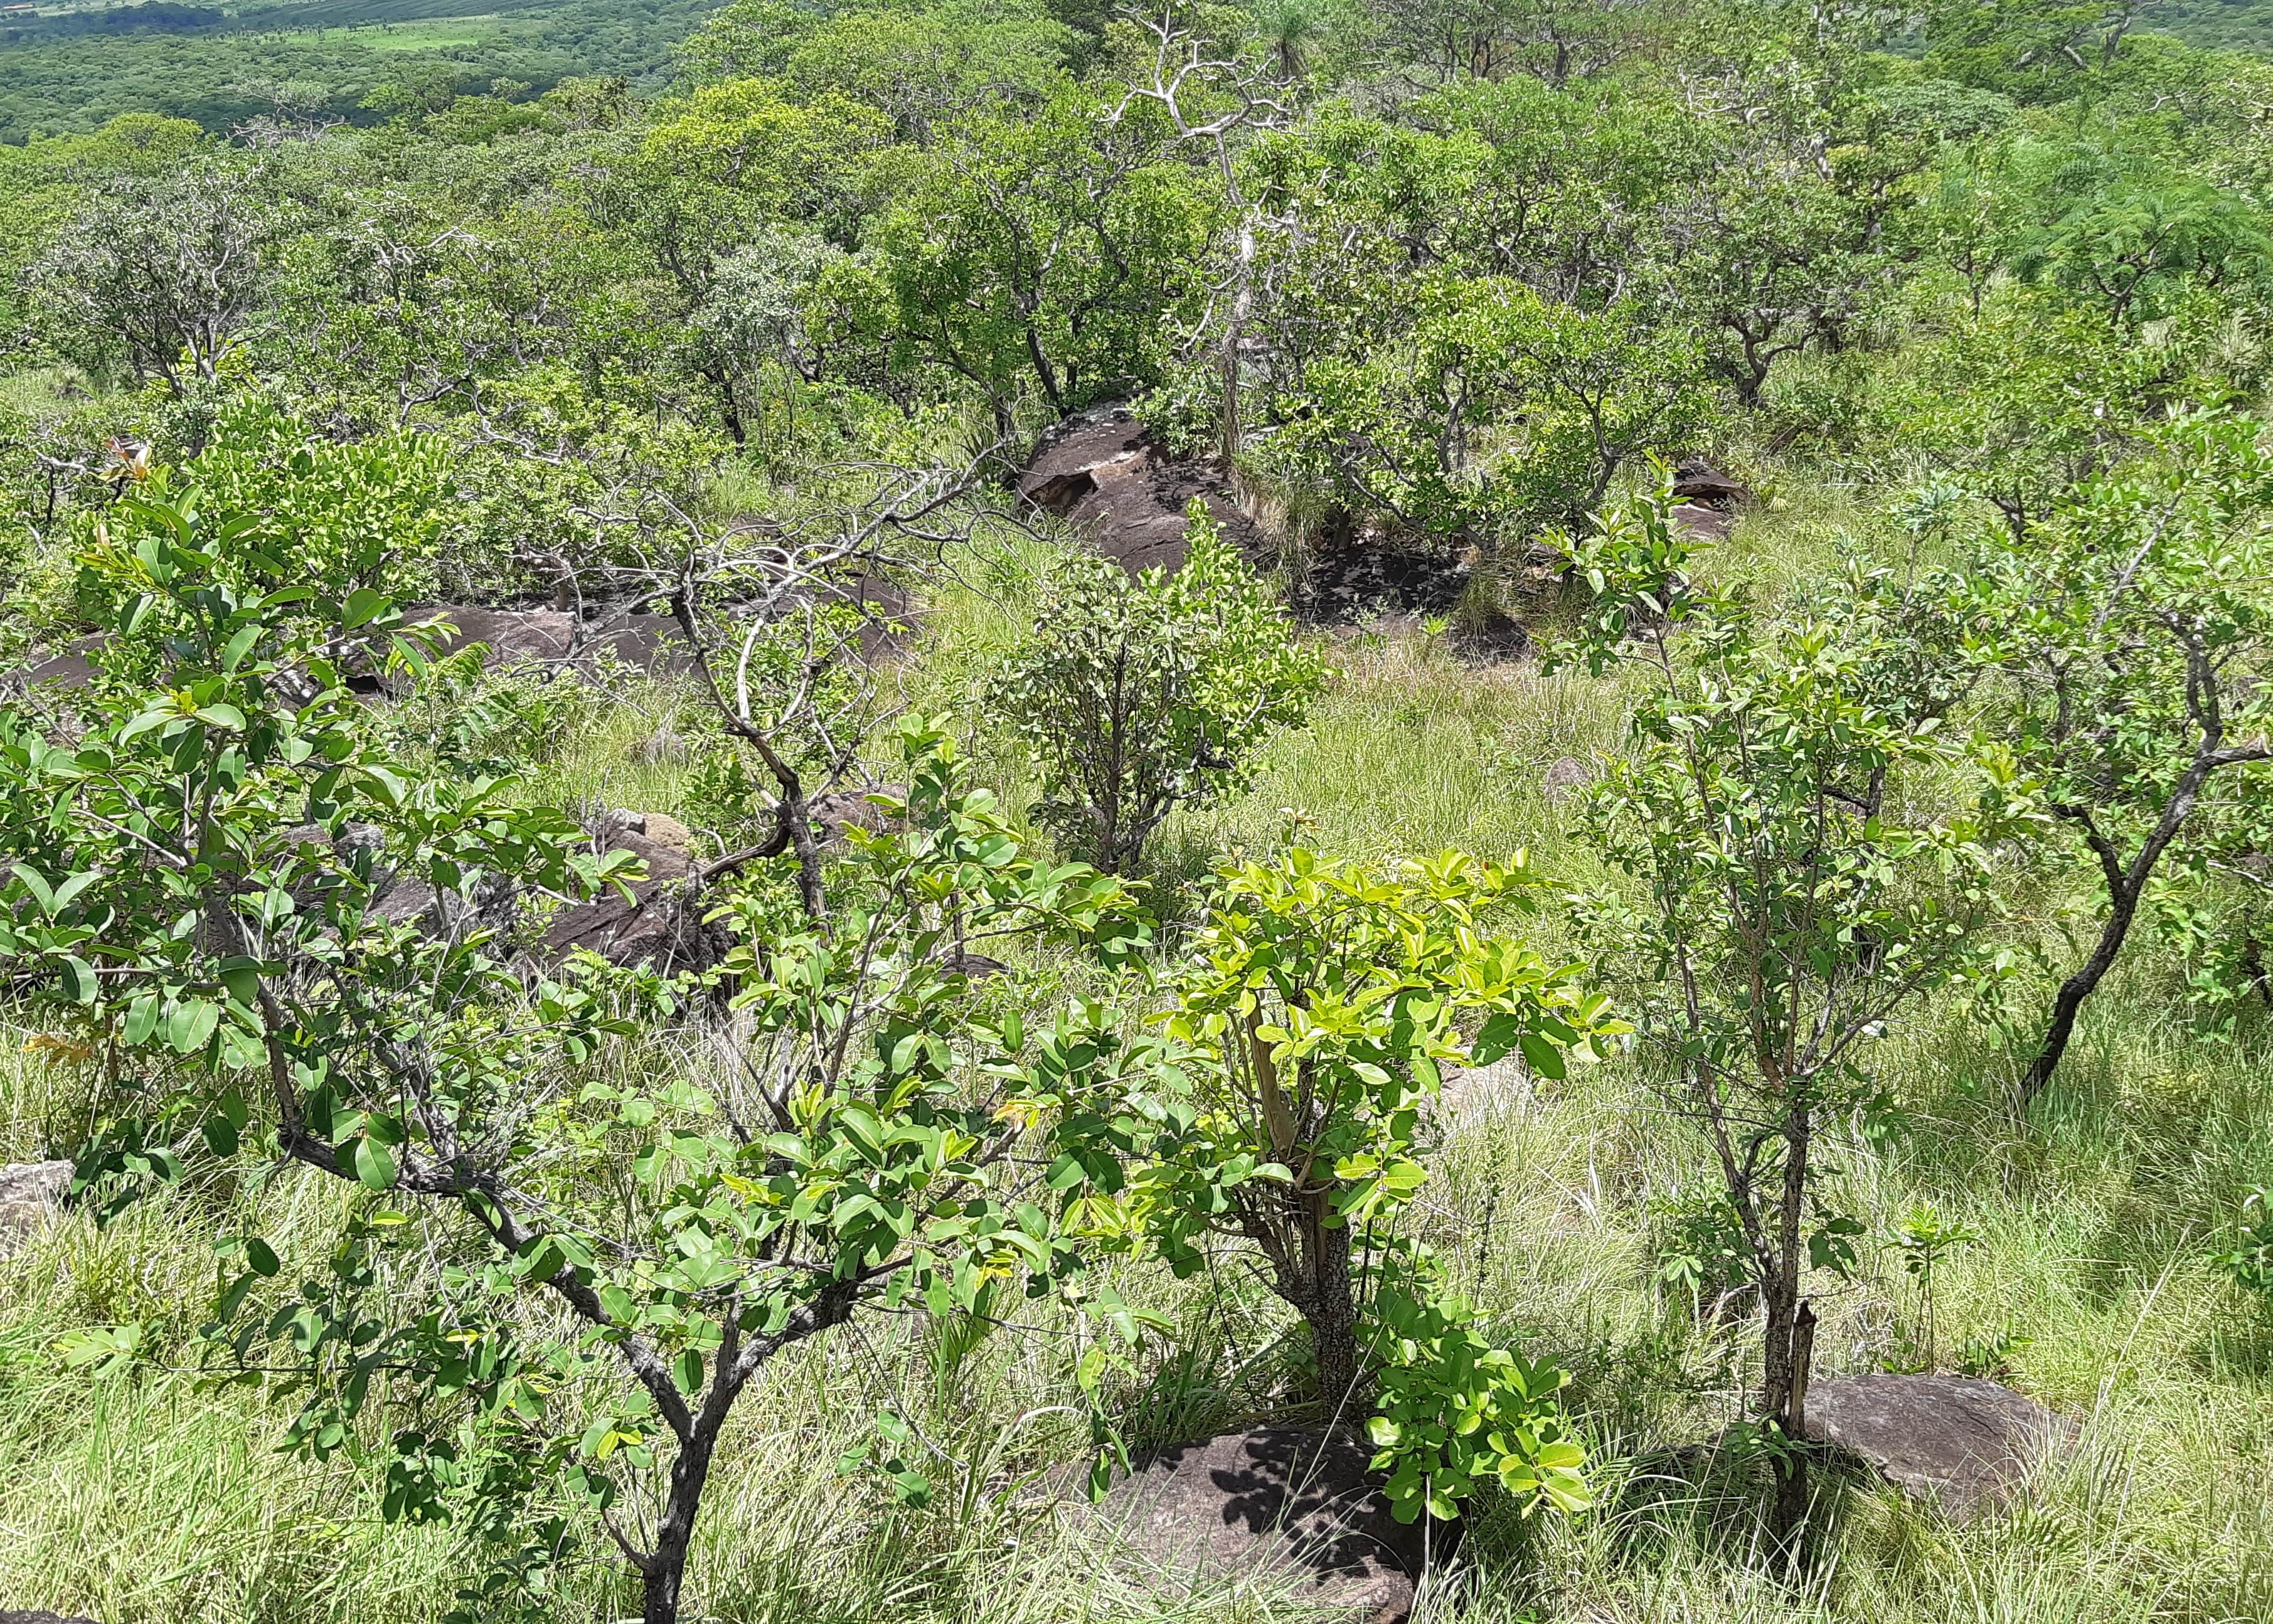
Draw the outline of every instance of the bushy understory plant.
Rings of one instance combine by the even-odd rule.
[[[823,919],[752,899],[725,909],[742,941],[714,978],[736,1011],[728,1074],[609,1062],[639,1014],[668,1012],[653,978],[524,958],[515,921],[625,878],[625,853],[596,860],[566,815],[519,802],[505,779],[413,778],[384,756],[337,663],[351,649],[421,664],[420,633],[384,598],[292,584],[290,535],[137,497],[140,541],[91,558],[122,602],[113,637],[156,652],[158,681],[109,680],[86,704],[82,734],[61,742],[27,707],[0,709],[0,974],[46,1026],[102,1058],[99,1125],[79,1155],[77,1181],[116,1210],[156,1184],[229,1171],[257,1190],[294,1176],[339,1179],[349,1192],[329,1259],[292,1269],[256,1228],[214,1236],[221,1271],[203,1354],[221,1378],[273,1382],[294,1406],[289,1447],[385,1461],[389,1518],[464,1517],[504,1542],[507,1577],[565,1555],[574,1528],[522,1510],[567,1495],[587,1507],[639,1575],[646,1624],[680,1617],[690,1539],[723,1429],[769,1359],[867,1311],[918,1307],[989,1321],[1076,1283],[1081,1249],[1061,1216],[1098,1179],[1117,1181],[1119,1045],[1102,1011],[1077,1007],[1053,1023],[971,1022],[953,950],[966,936],[1099,933],[1123,900],[1119,885],[1085,868],[1039,866],[964,777],[942,732],[911,718],[900,730],[908,792],[889,807],[894,832],[854,837]],[[422,879],[442,905],[426,929],[391,922],[374,905],[385,875]],[[477,1582],[461,1597],[469,1618],[502,1601]],[[109,1347],[131,1353],[137,1333],[114,1327]]]
[[[1485,864],[1452,853],[1426,863],[1365,867],[1294,848],[1266,860],[1228,862],[1219,872],[1190,955],[1168,971],[1164,1123],[1140,1164],[1126,1209],[1179,1276],[1193,1273],[1227,1242],[1258,1253],[1272,1289],[1301,1315],[1309,1334],[1321,1410],[1329,1424],[1366,1422],[1398,1515],[1449,1517],[1480,1483],[1495,1480],[1524,1502],[1575,1509],[1587,1501],[1579,1449],[1554,1401],[1564,1373],[1500,1345],[1413,1228],[1414,1197],[1428,1178],[1420,1153],[1423,1115],[1448,1066],[1484,1066],[1514,1053],[1550,1078],[1617,1027],[1564,968],[1495,928],[1495,916],[1530,909],[1535,874],[1521,861]]]
[[[1174,575],[1154,569],[1132,581],[1116,563],[1084,553],[1063,558],[1036,608],[1034,632],[1009,654],[990,696],[993,705],[1028,744],[1041,771],[1044,798],[1034,814],[1074,849],[1112,874],[1137,864],[1146,841],[1177,805],[1199,805],[1234,792],[1252,778],[1259,748],[1278,730],[1300,724],[1324,677],[1323,663],[1300,640],[1271,590],[1245,565],[1203,503],[1189,507],[1186,562]]]

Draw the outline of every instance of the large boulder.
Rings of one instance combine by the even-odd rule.
[[[2074,1440],[2076,1425],[1995,1381],[1959,1376],[1872,1374],[1826,1380],[1809,1388],[1804,1427],[1806,1437],[1858,1456],[1894,1484],[1918,1497],[1936,1501],[1951,1517],[1962,1521],[2004,1505],[2049,1452]]]
[[[1075,416],[1048,430],[1016,481],[1017,492],[1029,504],[1068,520],[1083,530],[1093,549],[1121,564],[1132,574],[1157,566],[1174,572],[1184,560],[1188,505],[1197,497],[1244,551],[1255,552],[1254,526],[1243,514],[1227,476],[1216,462],[1171,457],[1159,447],[1127,406],[1113,403]]]
[[[81,637],[48,654],[41,658],[0,678],[0,693],[30,694],[43,692],[55,694],[74,692],[92,686],[97,671],[93,659],[108,640],[103,634]]]
[[[1558,807],[1583,794],[1601,774],[1594,763],[1579,757],[1565,755],[1550,763],[1542,775],[1542,789],[1549,805]]]
[[[691,831],[679,820],[664,814],[619,811],[602,817],[594,835],[601,850],[629,850],[641,860],[647,878],[633,883],[629,899],[613,889],[562,911],[552,919],[543,945],[544,955],[556,960],[579,950],[591,951],[620,966],[648,965],[664,971],[705,968],[717,960],[719,944],[702,920],[702,908],[684,883],[694,871]]]
[[[455,653],[476,642],[488,650],[485,662],[501,666],[560,662],[570,657],[576,642],[578,622],[573,612],[552,609],[510,610],[443,602],[423,602],[407,606],[406,617],[415,623],[438,617],[446,618],[453,629],[442,643],[445,653]]]
[[[567,667],[589,673],[596,670],[604,656],[638,670],[657,674],[690,669],[690,655],[675,623],[670,616],[642,612],[623,612],[585,622],[571,611],[551,608],[506,609],[444,602],[424,602],[408,606],[406,615],[414,623],[440,617],[453,627],[442,644],[444,653],[454,653],[477,643],[485,647],[484,664],[500,669],[530,665]]]
[[[1128,1550],[1161,1586],[1256,1574],[1280,1578],[1309,1606],[1364,1624],[1399,1624],[1409,1615],[1429,1553],[1429,1528],[1395,1521],[1365,1445],[1344,1432],[1263,1427],[1147,1452],[1108,1492],[1096,1513],[1125,1538]]]
[[[1717,543],[1725,540],[1734,526],[1738,511],[1754,499],[1752,490],[1705,462],[1693,460],[1681,464],[1675,471],[1669,492],[1678,500],[1670,515],[1683,530],[1706,542]]]
[[[59,1213],[70,1186],[73,1164],[67,1159],[0,1166],[0,1260],[21,1249]],[[0,1624],[4,1624],[7,1615],[0,1613]]]
[[[1678,499],[1716,509],[1731,510],[1752,500],[1753,491],[1702,460],[1684,461],[1675,469],[1669,492]]]

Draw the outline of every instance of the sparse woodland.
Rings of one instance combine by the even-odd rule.
[[[1285,1569],[1146,1565],[1109,1512],[1167,1447],[1273,1427],[1339,1438],[1422,1553],[1390,1615],[1429,1624],[2246,1624],[2273,1607],[2273,67],[2183,42],[2138,6],[1961,0],[1909,11],[1744,0],[1285,0],[1118,10],[1037,0],[735,0],[694,23],[666,76],[468,85],[412,62],[344,118],[286,88],[223,133],[154,110],[0,151],[0,1605],[127,1624],[651,1623],[1242,1624],[1328,1615]],[[2044,1429],[1977,1503],[1858,1442],[1855,1394],[1980,1394]]]

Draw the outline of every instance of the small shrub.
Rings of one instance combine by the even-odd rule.
[[[2232,1246],[2212,1256],[2211,1262],[2241,1289],[2273,1301],[2273,1190],[2260,1185],[2251,1188],[2245,1198]]]
[[[1012,650],[991,691],[992,703],[1025,739],[1042,774],[1044,797],[1034,815],[1069,847],[1110,873],[1124,872],[1139,862],[1145,841],[1177,805],[1207,804],[1246,785],[1261,746],[1275,731],[1301,724],[1324,673],[1317,656],[1296,642],[1293,626],[1264,583],[1243,565],[1201,502],[1190,507],[1187,562],[1174,576],[1154,569],[1132,582],[1115,563],[1084,554],[1067,558],[1042,595],[1032,635]]]

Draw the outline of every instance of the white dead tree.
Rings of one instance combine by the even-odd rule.
[[[1211,54],[1204,42],[1179,23],[1172,4],[1157,15],[1124,11],[1123,17],[1151,37],[1153,53],[1148,79],[1129,85],[1109,117],[1117,123],[1141,104],[1154,103],[1167,115],[1179,145],[1203,147],[1217,170],[1236,224],[1231,270],[1215,296],[1228,303],[1218,346],[1220,382],[1220,450],[1227,467],[1242,447],[1241,350],[1253,311],[1257,266],[1264,231],[1290,228],[1292,222],[1271,214],[1242,183],[1236,160],[1241,134],[1287,127],[1294,108],[1287,86],[1272,73],[1273,64]]]

